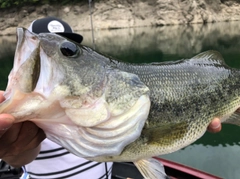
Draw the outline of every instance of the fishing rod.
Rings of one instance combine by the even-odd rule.
[[[92,42],[93,48],[95,51],[95,44],[94,31],[93,25],[92,14],[92,4],[93,0],[89,0],[89,4],[90,18],[91,27],[92,35]]]

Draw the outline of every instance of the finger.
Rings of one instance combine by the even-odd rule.
[[[46,138],[45,134],[42,129],[40,129],[37,125],[32,122],[28,121],[20,123],[18,123],[14,124],[2,137],[0,140],[0,158],[2,157],[15,156],[21,154],[21,153],[35,148]]]
[[[11,146],[13,136],[16,140],[17,134],[15,128],[13,122],[14,120],[10,118],[6,118],[7,115],[1,114],[0,117],[1,117],[0,124],[0,129],[1,127],[0,134],[0,158],[4,156],[8,151],[9,150],[9,146]]]
[[[27,146],[27,150],[30,150],[36,148],[38,146],[39,146],[40,143],[45,139],[46,139],[46,136],[43,130],[39,128],[37,133],[36,135]]]
[[[13,116],[12,116],[8,114],[0,114],[0,139],[4,133],[13,125],[14,120]]]
[[[221,122],[219,118],[214,118],[210,124],[209,125],[207,130],[210,132],[215,133],[220,132],[222,127],[221,124]]]
[[[16,156],[22,153],[33,149],[39,146],[42,141],[46,138],[46,136],[42,129],[38,128],[37,129],[36,134],[34,136],[33,135],[29,141],[29,139],[24,141],[24,143],[21,142],[21,140],[17,140],[16,142],[12,144],[10,150],[8,150],[8,152],[4,154],[4,157]]]
[[[28,121],[24,122],[23,123],[23,124],[19,133],[17,141],[16,140],[15,145],[24,147],[28,145],[33,140],[35,139],[33,138],[36,138],[38,134],[40,129],[37,125],[32,122]],[[40,144],[39,142],[38,146]]]
[[[4,133],[0,139],[0,149],[8,148],[12,146],[13,143],[17,141],[19,133],[21,129],[22,125],[22,123],[17,123],[15,124],[14,124]]]
[[[0,91],[0,103],[5,100],[4,95],[3,97],[4,91]]]

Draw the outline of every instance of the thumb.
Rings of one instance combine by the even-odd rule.
[[[3,100],[4,102],[4,95],[3,97],[4,91],[1,91],[0,89],[0,104]]]
[[[14,117],[8,114],[0,114],[0,137],[12,126],[14,121]]]

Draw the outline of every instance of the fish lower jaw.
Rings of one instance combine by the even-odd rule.
[[[138,100],[130,109],[123,114],[118,116],[111,117],[107,120],[95,126],[91,127],[86,127],[79,125],[52,124],[53,126],[45,121],[46,123],[40,125],[46,133],[46,137],[62,146],[68,150],[72,153],[80,157],[89,158],[101,156],[109,156],[120,155],[123,149],[129,144],[135,141],[141,135],[142,129],[148,116],[149,111],[150,107],[150,101],[148,95],[142,95]],[[68,114],[68,118],[70,119]]]
[[[0,105],[0,111],[6,113],[8,113],[14,116],[16,120],[15,119],[15,123],[33,119],[35,118],[39,109],[40,104],[44,101],[44,97],[39,94],[35,93],[24,93],[18,90],[14,90],[16,91],[12,91],[11,94],[7,94],[7,95],[11,95]]]

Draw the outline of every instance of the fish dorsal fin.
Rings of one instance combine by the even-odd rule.
[[[222,56],[219,52],[212,50],[208,50],[210,51],[206,51],[199,54],[195,56],[188,60],[187,61],[194,64],[198,64],[211,65],[225,65],[225,62]]]
[[[240,110],[236,110],[235,112],[226,119],[227,120],[222,123],[232,124],[240,126]]]
[[[135,162],[134,163],[135,165],[144,177],[146,179],[171,179],[166,175],[165,170],[163,164],[159,161],[153,158],[148,158],[150,159],[142,159]]]

